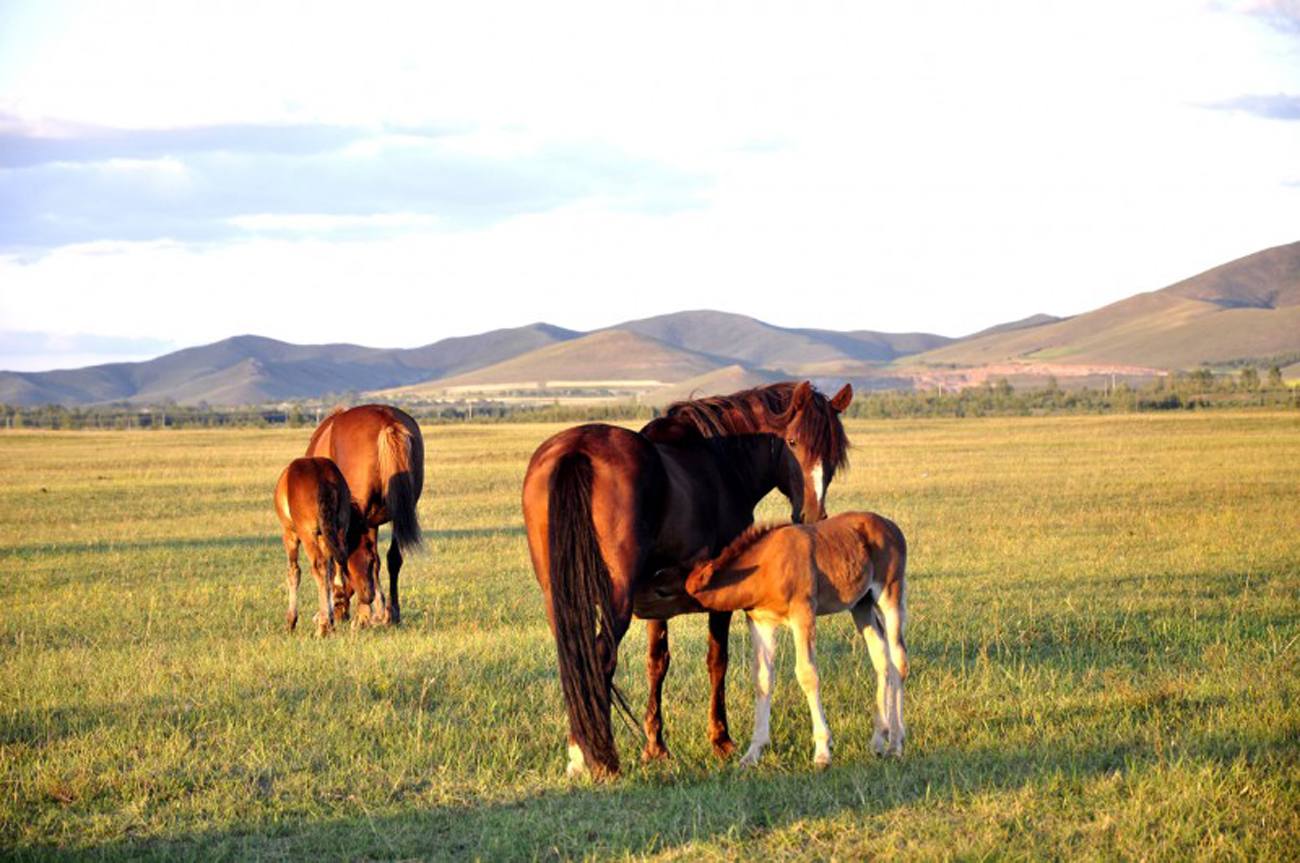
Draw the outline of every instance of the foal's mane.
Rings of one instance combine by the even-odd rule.
[[[781,382],[726,395],[713,396],[674,403],[666,411],[666,417],[689,424],[707,438],[780,432],[785,428],[792,408],[797,382]],[[847,463],[848,440],[838,415],[824,395],[814,389],[795,432],[805,444],[814,459],[827,462],[834,470]]]

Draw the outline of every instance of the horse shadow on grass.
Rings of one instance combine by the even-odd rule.
[[[1058,788],[1061,783],[1080,789],[1099,778],[1122,783],[1130,773],[1157,764],[1158,757],[1134,742],[1120,742],[1083,753],[1068,747],[930,751],[897,762],[874,759],[838,765],[823,773],[768,767],[744,774],[734,764],[719,766],[700,778],[665,780],[639,775],[603,785],[580,782],[502,802],[426,804],[421,782],[397,796],[402,812],[374,816],[365,801],[349,798],[357,813],[343,818],[283,820],[187,834],[165,839],[126,838],[94,847],[95,856],[110,858],[160,857],[461,859],[621,857],[679,852],[692,845],[718,853],[753,851],[769,837],[789,853],[781,832],[821,819],[833,822],[836,834],[850,839],[864,856],[892,849],[872,846],[872,822],[914,805],[949,802],[960,807],[979,794],[1033,787]],[[1209,738],[1185,749],[1182,757],[1229,765],[1241,758],[1240,748],[1227,739]],[[28,849],[42,857],[58,848]],[[1280,755],[1283,741],[1269,745]]]
[[[542,787],[512,794],[507,783],[486,802],[473,800],[474,792],[449,787],[432,776],[396,783],[383,800],[363,800],[353,794],[310,803],[304,808],[348,813],[317,817],[269,813],[232,826],[156,837],[124,837],[81,848],[107,858],[163,857],[500,859],[639,856],[695,850],[754,853],[767,840],[787,852],[814,832],[832,831],[849,843],[849,853],[868,854],[904,850],[872,847],[872,836],[910,807],[941,805],[964,806],[980,795],[1038,790],[1050,795],[1081,795],[1098,780],[1121,783],[1167,764],[1172,759],[1228,767],[1246,759],[1295,760],[1282,731],[1274,738],[1244,740],[1230,729],[1201,731],[1192,722],[1173,740],[1174,750],[1157,751],[1146,738],[1143,724],[1115,729],[1112,738],[1099,744],[1095,732],[1083,740],[1025,738],[1026,721],[1017,708],[1004,706],[987,718],[991,728],[968,746],[959,740],[912,750],[900,761],[867,755],[865,741],[845,741],[831,770],[813,773],[804,758],[806,729],[800,712],[787,741],[778,740],[765,765],[748,772],[735,764],[625,765],[626,777],[607,783],[561,781],[563,761],[558,745],[552,763],[539,768],[543,778],[518,782]],[[1104,727],[1115,712],[1113,705],[1047,705],[1039,720],[1056,729]],[[1137,709],[1187,717],[1213,712],[1225,699],[1186,692],[1165,692]],[[381,695],[408,706],[425,697],[412,679]],[[59,853],[57,846],[25,848],[37,857]],[[630,763],[635,751],[624,740],[623,754]],[[926,717],[913,715],[914,732]]]

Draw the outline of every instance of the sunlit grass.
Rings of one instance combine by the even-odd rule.
[[[869,754],[873,670],[846,617],[821,626],[818,649],[836,764],[824,775],[811,771],[811,733],[787,638],[780,644],[770,753],[752,774],[714,761],[707,745],[703,619],[676,620],[666,704],[671,763],[638,765],[638,735],[616,722],[626,777],[606,786],[564,780],[564,729],[551,640],[523,540],[519,487],[530,452],[559,425],[428,427],[428,481],[420,512],[428,546],[403,569],[403,626],[323,639],[284,632],[284,561],[270,499],[277,472],[306,445],[301,431],[0,434],[0,561],[7,588],[0,612],[0,846],[15,854],[90,851],[115,855],[270,857],[797,856],[1296,857],[1300,839],[1300,418],[1294,414],[1218,413],[851,423],[852,468],[833,483],[830,510],[868,508],[891,516],[908,533],[912,671],[907,688],[908,754],[898,763]],[[728,687],[733,735],[743,744],[752,718],[747,638],[737,617]],[[643,627],[634,626],[622,649],[619,682],[638,709],[645,702]],[[772,497],[760,516],[782,517],[785,503]]]

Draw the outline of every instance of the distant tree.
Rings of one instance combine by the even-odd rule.
[[[1274,365],[1269,368],[1267,378],[1267,388],[1270,390],[1281,390],[1284,386],[1284,382],[1280,366]]]
[[[1254,391],[1259,389],[1260,381],[1258,370],[1252,366],[1241,368],[1239,375],[1239,385],[1241,389],[1248,391]]]

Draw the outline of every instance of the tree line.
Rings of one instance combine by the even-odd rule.
[[[1205,369],[1162,377],[1140,388],[1123,383],[1103,388],[1063,389],[1053,377],[1043,387],[1015,388],[1006,379],[957,391],[859,391],[846,414],[859,418],[964,417],[1245,408],[1300,409],[1300,386],[1289,386],[1277,365],[1262,371],[1251,365],[1224,375]],[[313,428],[337,406],[362,403],[363,399],[355,393],[336,399],[257,406],[182,405],[171,402],[145,406],[121,403],[70,408],[53,404],[30,408],[0,403],[0,429],[31,428],[59,430],[260,427]],[[584,405],[568,403],[516,404],[482,401],[455,404],[397,401],[399,405],[423,424],[447,423],[649,421],[662,413],[662,407],[627,402]]]

